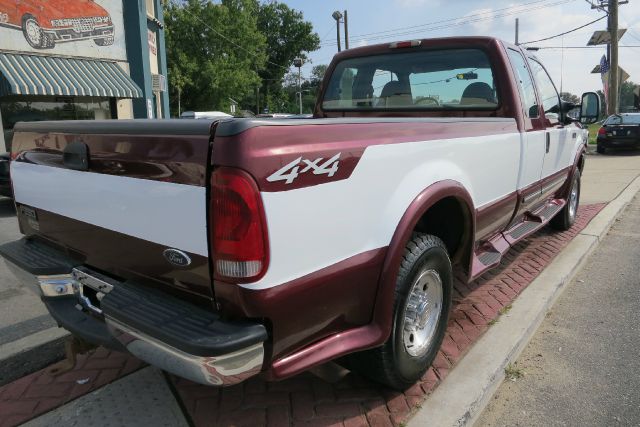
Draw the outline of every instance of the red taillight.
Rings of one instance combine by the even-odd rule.
[[[216,169],[212,176],[211,209],[211,237],[214,265],[214,273],[217,278],[234,282],[248,282],[257,280],[265,274],[268,262],[268,243],[266,223],[262,201],[257,185],[251,176],[242,170],[223,167]]]
[[[601,127],[598,131],[598,135],[606,135],[606,131],[604,127]]]

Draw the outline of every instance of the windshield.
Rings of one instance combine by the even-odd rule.
[[[499,103],[489,59],[484,52],[478,49],[449,49],[445,50],[414,51],[402,53],[377,55],[343,60],[337,65],[333,73],[323,100],[323,110],[356,110],[379,109],[386,110],[427,109],[431,110],[446,109],[496,109]]]
[[[607,125],[630,124],[640,124],[640,114],[623,114],[619,115],[613,115],[608,118],[604,124]]]

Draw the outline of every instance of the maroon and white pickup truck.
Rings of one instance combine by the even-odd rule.
[[[460,268],[470,281],[496,265],[511,246],[548,223],[563,231],[576,219],[587,132],[565,114],[575,105],[563,102],[541,62],[519,47],[488,37],[471,37],[408,41],[353,49],[338,54],[329,66],[312,119],[155,120],[21,123],[15,126],[11,169],[18,219],[24,239],[0,246],[0,254],[20,274],[33,283],[57,323],[87,341],[126,351],[153,365],[203,384],[231,385],[259,373],[276,381],[339,358],[373,379],[401,390],[420,378],[431,363],[443,339],[452,299],[452,268]],[[600,109],[596,93],[587,93],[582,97],[581,122],[595,122]]]

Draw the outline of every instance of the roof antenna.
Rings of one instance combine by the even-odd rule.
[[[562,94],[563,90],[563,72],[564,52],[564,34],[561,38],[561,70],[560,89],[560,94]]]

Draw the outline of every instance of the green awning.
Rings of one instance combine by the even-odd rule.
[[[109,61],[68,58],[22,54],[0,53],[0,95],[50,95],[130,98],[139,98],[143,96],[141,90],[117,63]]]

